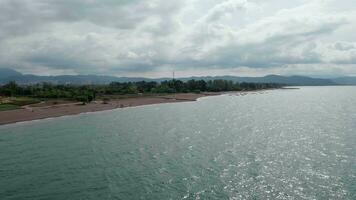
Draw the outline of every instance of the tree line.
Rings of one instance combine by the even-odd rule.
[[[119,82],[113,82],[108,85],[57,85],[48,83],[44,83],[32,85],[19,85],[13,81],[1,86],[0,87],[0,96],[25,96],[37,98],[59,98],[75,100],[85,102],[89,102],[97,98],[98,96],[113,95],[138,94],[149,93],[157,94],[161,93],[189,93],[212,92],[235,91],[249,91],[275,88],[279,88],[283,85],[272,83],[241,83],[225,80],[211,80],[207,81],[201,80],[191,80],[184,82],[180,80],[168,80],[170,81],[156,82],[148,82],[144,81],[136,82],[127,82],[123,83]]]

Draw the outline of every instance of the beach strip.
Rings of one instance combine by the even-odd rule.
[[[5,111],[0,111],[0,125],[10,124],[12,123],[28,121],[36,120],[40,119],[51,118],[69,115],[74,115],[82,113],[110,110],[119,108],[132,107],[147,105],[166,103],[186,102],[191,101],[195,101],[199,98],[209,96],[217,95],[221,95],[223,93],[201,93],[197,94],[193,93],[185,93],[181,94],[175,94],[163,96],[147,97],[141,97],[129,98],[123,99],[111,100],[107,103],[95,102],[83,105],[81,103],[77,103],[48,106],[39,107],[33,106],[26,106],[21,109]]]

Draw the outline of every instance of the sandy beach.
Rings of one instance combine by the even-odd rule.
[[[183,94],[179,94],[162,96],[146,97],[140,97],[112,100],[105,104],[101,102],[94,102],[84,105],[80,103],[70,103],[54,105],[47,105],[41,106],[39,105],[25,106],[21,109],[5,111],[0,112],[0,125],[9,124],[19,122],[50,118],[83,113],[101,111],[127,107],[134,107],[138,106],[155,104],[166,103],[173,103],[180,102],[195,101],[199,98],[207,96],[219,95],[223,93],[202,93],[198,94],[192,93],[185,93]]]

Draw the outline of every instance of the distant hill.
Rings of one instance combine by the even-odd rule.
[[[20,76],[22,76],[22,74],[14,70],[6,68],[0,68],[0,79],[5,79],[9,77]]]
[[[47,82],[55,84],[75,84],[79,85],[88,84],[108,84],[112,82],[126,82],[149,81],[155,81],[160,82],[165,80],[169,80],[172,78],[162,78],[154,79],[138,77],[117,77],[111,76],[89,75],[73,75],[51,76],[24,75],[14,70],[10,69],[0,69],[0,84],[5,84],[11,81],[15,81],[19,84],[34,84],[43,82]],[[249,77],[227,76],[214,76],[195,77],[179,78],[180,80],[185,81],[192,79],[199,80],[206,80],[204,81],[220,79],[229,80],[236,82],[243,82],[266,83],[277,83],[296,86],[316,86],[339,85],[356,85],[356,77],[342,77],[334,79],[328,79],[314,78],[303,76],[289,76],[271,75],[261,77]]]
[[[338,84],[345,85],[356,85],[356,77],[340,77],[338,78],[332,79],[332,81]]]
[[[75,84],[79,85],[88,84],[108,84],[112,82],[127,82],[148,81],[152,79],[136,77],[138,78],[118,77],[111,76],[89,75],[72,75],[50,76],[24,75],[12,69],[0,68],[0,84],[5,84],[11,81],[15,81],[19,84],[34,84],[43,82],[47,82],[55,84]]]
[[[8,77],[4,79],[0,79],[0,83],[4,84],[10,81],[15,81],[19,84],[34,84],[43,82],[47,82],[55,84],[74,84],[78,85],[91,84],[108,84],[112,82],[127,82],[131,81],[132,82],[145,80],[149,80],[150,79],[140,78],[126,78],[124,77],[122,78],[110,76],[86,75],[73,75],[51,76],[45,76],[27,75],[23,75],[21,76],[16,76]]]
[[[311,77],[299,76],[287,76],[271,75],[267,75],[269,76],[259,77],[242,77],[230,76],[202,77],[197,77],[185,78],[186,80],[189,79],[195,79],[212,80],[219,79],[230,80],[236,82],[245,82],[264,83],[277,83],[289,85],[302,86],[317,86],[332,85],[336,85],[336,83],[328,79],[310,78]]]

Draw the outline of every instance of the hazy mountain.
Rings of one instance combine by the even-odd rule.
[[[10,77],[19,76],[23,75],[22,74],[14,70],[6,68],[0,68],[0,79],[4,79]]]
[[[110,76],[88,75],[73,75],[51,76],[24,75],[14,70],[8,69],[0,69],[0,84],[4,84],[10,81],[15,81],[20,84],[34,84],[44,82],[49,82],[55,84],[80,84],[78,85],[87,84],[108,84],[112,82],[126,82],[149,81],[155,81],[160,82],[165,80],[169,80],[172,78],[165,78],[153,79],[138,77],[118,77]],[[335,85],[344,84],[349,85],[353,84],[356,85],[356,77],[343,77],[335,79],[328,79],[314,78],[303,76],[289,76],[270,75],[262,77],[248,77],[226,76],[215,76],[195,77],[179,78],[180,80],[185,81],[192,79],[199,80],[206,80],[204,81],[220,79],[229,80],[236,82],[244,82],[267,83],[277,83],[289,85],[302,86],[314,86]]]
[[[345,85],[356,85],[356,77],[340,77],[338,78],[332,79],[332,81],[338,84]]]
[[[271,75],[267,75],[269,76],[259,77],[243,77],[229,76],[201,77],[195,77],[185,78],[185,80],[194,78],[192,79],[212,80],[219,79],[230,80],[236,82],[245,82],[264,83],[277,83],[289,85],[304,86],[308,85],[309,86],[314,86],[333,85],[337,85],[332,80],[326,79],[313,78],[302,76],[287,76]]]
[[[131,81],[132,82],[141,81],[146,80],[144,81],[152,80],[150,79],[137,77],[137,78],[118,77],[110,76],[87,75],[72,75],[50,76],[46,76],[28,75],[24,75],[14,70],[8,69],[0,68],[0,84],[4,84],[10,81],[15,81],[19,84],[34,84],[43,82],[47,82],[55,84],[80,84],[78,85],[87,84],[108,84],[115,81],[120,82],[127,82]]]

